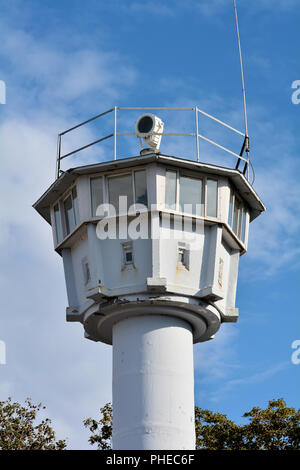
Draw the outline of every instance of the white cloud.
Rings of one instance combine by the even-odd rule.
[[[214,21],[216,15],[224,14],[224,12],[233,13],[233,0],[201,0],[200,2],[196,0],[186,0],[183,5],[182,2],[176,2],[176,6],[183,6],[183,8],[194,9],[206,17],[214,17]],[[237,0],[237,4],[238,12],[248,9],[251,12],[268,10],[272,9],[273,12],[280,11],[290,11],[298,6],[298,0],[258,0],[250,2],[247,0]]]
[[[235,346],[238,339],[238,330],[235,325],[229,324],[222,324],[219,331],[216,334],[213,340],[204,343],[200,343],[195,346],[194,362],[197,380],[201,384],[213,381],[213,382],[226,379],[233,371],[240,368],[236,355],[236,348]]]
[[[248,9],[251,11],[260,11],[272,9],[273,12],[279,10],[288,11],[297,7],[298,5],[297,0],[257,0],[254,2],[250,2],[247,0],[237,0],[237,5],[238,11],[242,11],[244,9]],[[224,12],[225,8],[228,11],[233,10],[233,0],[203,0],[200,2],[196,2],[192,0],[188,4],[197,9],[206,16],[209,16]]]
[[[252,384],[258,384],[263,383],[269,379],[282,371],[287,368],[290,364],[287,362],[282,362],[259,372],[239,378],[232,379],[227,381],[224,385],[220,387],[213,393],[211,397],[212,401],[217,402],[227,394],[233,390],[238,387],[239,389],[239,393],[242,393],[242,389],[244,386],[248,386]]]
[[[287,11],[295,8],[299,6],[298,1],[296,0],[259,0],[255,3],[258,8],[267,9],[281,9],[285,11],[286,10]]]
[[[29,97],[23,105],[24,109],[39,104],[51,109],[55,113],[59,115],[60,111],[67,111],[64,106],[71,103],[75,100],[79,100],[79,110],[85,109],[85,101],[91,102],[90,94],[96,95],[99,100],[98,110],[103,111],[128,90],[136,80],[136,70],[115,52],[92,49],[75,49],[68,51],[51,46],[47,41],[41,42],[28,33],[21,30],[11,30],[6,28],[2,45],[1,54],[3,58],[14,71],[14,75],[17,79],[17,86],[22,82],[23,92],[20,99],[24,99],[24,91],[30,89]],[[16,81],[12,76],[13,83],[7,85],[12,87]],[[21,104],[21,100],[17,101]]]
[[[154,15],[158,15],[163,17],[168,16],[174,16],[175,14],[174,6],[170,3],[171,4],[165,4],[161,2],[153,1],[132,1],[126,5],[122,1],[119,5],[123,11],[130,14],[133,13],[133,14]]]
[[[207,19],[211,18],[216,22],[216,18],[226,13],[232,14],[232,19],[234,19],[233,0],[185,0],[184,2],[180,0],[170,0],[166,3],[163,3],[159,0],[150,0],[144,1],[140,0],[127,2],[120,0],[112,0],[108,3],[101,5],[102,10],[112,9],[123,14],[134,16],[138,20],[144,20],[145,18],[151,21],[151,17],[172,18],[176,18],[180,12],[185,11],[195,13],[205,17]],[[271,9],[274,12],[288,12],[294,9],[298,6],[298,0],[258,0],[250,2],[247,0],[237,0],[238,12],[247,11],[250,13],[267,12]]]
[[[84,339],[82,325],[66,324],[65,317],[66,297],[62,263],[60,257],[53,251],[51,227],[33,210],[32,204],[54,180],[57,133],[73,125],[78,119],[77,115],[84,112],[95,95],[99,101],[97,112],[103,111],[108,104],[130,88],[136,76],[135,69],[115,52],[77,49],[68,54],[45,41],[37,41],[30,33],[6,28],[5,40],[2,44],[1,56],[9,70],[13,71],[9,85],[9,95],[0,127],[1,136],[1,175],[0,196],[2,201],[0,211],[2,266],[0,279],[2,306],[0,318],[0,338],[7,344],[7,366],[1,366],[0,399],[6,399],[9,393],[15,400],[24,401],[27,395],[37,402],[42,401],[47,407],[47,415],[52,419],[59,438],[69,437],[71,448],[87,448],[88,433],[81,422],[89,416],[96,417],[99,408],[111,399],[111,348],[107,346]],[[97,129],[87,128],[73,138],[73,148],[94,140]],[[76,158],[74,166],[87,160],[85,155]],[[104,157],[103,150],[97,148],[98,160]]]
[[[267,110],[249,107],[253,140],[252,159],[256,172],[255,188],[267,207],[267,211],[251,224],[250,229],[248,259],[255,261],[255,268],[256,278],[273,275],[280,269],[286,269],[295,268],[297,261],[297,255],[300,251],[299,237],[300,227],[299,215],[300,207],[300,188],[298,183],[299,163],[295,156],[297,145],[297,136],[293,135],[286,123],[278,116],[270,115]],[[248,270],[251,268],[248,262]]]

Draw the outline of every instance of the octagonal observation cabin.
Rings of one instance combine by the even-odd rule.
[[[194,342],[204,341],[211,338],[223,322],[235,322],[239,314],[235,304],[239,257],[247,251],[249,224],[266,208],[248,180],[249,158],[243,155],[248,145],[248,136],[196,108],[120,108],[116,107],[59,135],[56,180],[33,206],[52,227],[55,250],[62,256],[68,296],[67,321],[81,321],[88,339],[112,344],[112,327],[123,316],[146,314],[157,309],[167,315],[175,315],[189,322],[193,327]],[[189,159],[165,155],[155,148],[142,149],[139,156],[117,158],[117,140],[121,135],[136,136],[136,132],[117,132],[117,110],[134,110],[140,111],[172,112],[191,111],[194,117],[194,132],[164,132],[163,127],[153,133],[165,142],[168,136],[194,137],[195,150]],[[63,135],[111,112],[114,117],[114,129],[110,134],[65,155],[61,155],[61,140]],[[114,160],[82,165],[63,172],[60,167],[61,160],[109,138],[114,142]],[[243,137],[241,153],[236,153],[198,133],[199,113]],[[235,157],[237,162],[235,169],[199,161],[199,143],[201,139]],[[99,225],[101,221],[112,229],[113,236],[99,237]],[[119,206],[119,196],[127,196],[127,205],[122,212]],[[128,230],[132,221],[132,228],[140,229],[141,237]],[[101,204],[111,204],[102,212],[98,210]],[[143,231],[137,221],[144,224]],[[129,121],[132,129],[135,121]]]

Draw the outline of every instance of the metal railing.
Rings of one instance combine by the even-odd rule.
[[[105,140],[113,138],[113,156],[114,160],[117,160],[117,136],[136,136],[136,133],[132,132],[118,132],[117,129],[118,128],[117,123],[118,111],[127,110],[150,111],[189,111],[195,113],[195,120],[194,118],[195,127],[194,132],[188,133],[168,132],[156,133],[157,135],[168,136],[187,136],[195,138],[196,148],[196,157],[198,162],[200,161],[199,150],[199,138],[207,142],[228,153],[237,158],[236,169],[238,168],[240,163],[244,161],[243,173],[249,176],[249,138],[247,135],[222,121],[196,107],[183,108],[175,107],[121,107],[115,106],[115,107],[93,117],[62,132],[58,136],[57,154],[56,165],[56,178],[60,177],[61,169],[61,160],[66,158]],[[114,119],[113,132],[90,143],[65,154],[61,156],[62,137],[75,130],[110,113],[114,113]],[[199,133],[199,113],[225,127],[243,137],[243,143],[239,154],[227,148]],[[248,156],[244,157],[244,152],[245,150]]]

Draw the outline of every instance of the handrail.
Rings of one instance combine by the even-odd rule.
[[[61,160],[66,158],[96,144],[113,137],[113,148],[114,160],[117,160],[117,136],[132,136],[137,135],[133,132],[117,132],[117,111],[133,110],[144,111],[191,111],[195,113],[195,132],[184,133],[180,132],[168,132],[156,133],[154,134],[165,136],[190,136],[196,138],[196,157],[198,162],[200,160],[199,153],[199,138],[209,143],[234,156],[238,159],[238,163],[245,161],[244,174],[247,168],[248,170],[249,159],[242,156],[245,149],[245,141],[246,135],[242,132],[238,130],[217,118],[205,112],[197,107],[187,107],[183,108],[177,107],[120,107],[116,106],[108,110],[78,124],[58,134],[56,165],[56,179],[60,176],[61,171],[60,166]],[[111,113],[114,113],[114,125],[113,132],[81,147],[65,154],[61,156],[61,151],[62,137],[68,133],[99,118]],[[199,126],[198,117],[199,113],[238,134],[244,137],[242,149],[239,154],[219,144],[199,133]]]

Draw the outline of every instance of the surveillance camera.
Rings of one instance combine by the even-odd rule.
[[[136,122],[135,129],[137,137],[144,140],[145,144],[157,150],[159,149],[160,144],[164,126],[162,120],[153,114],[147,113],[140,116]]]

